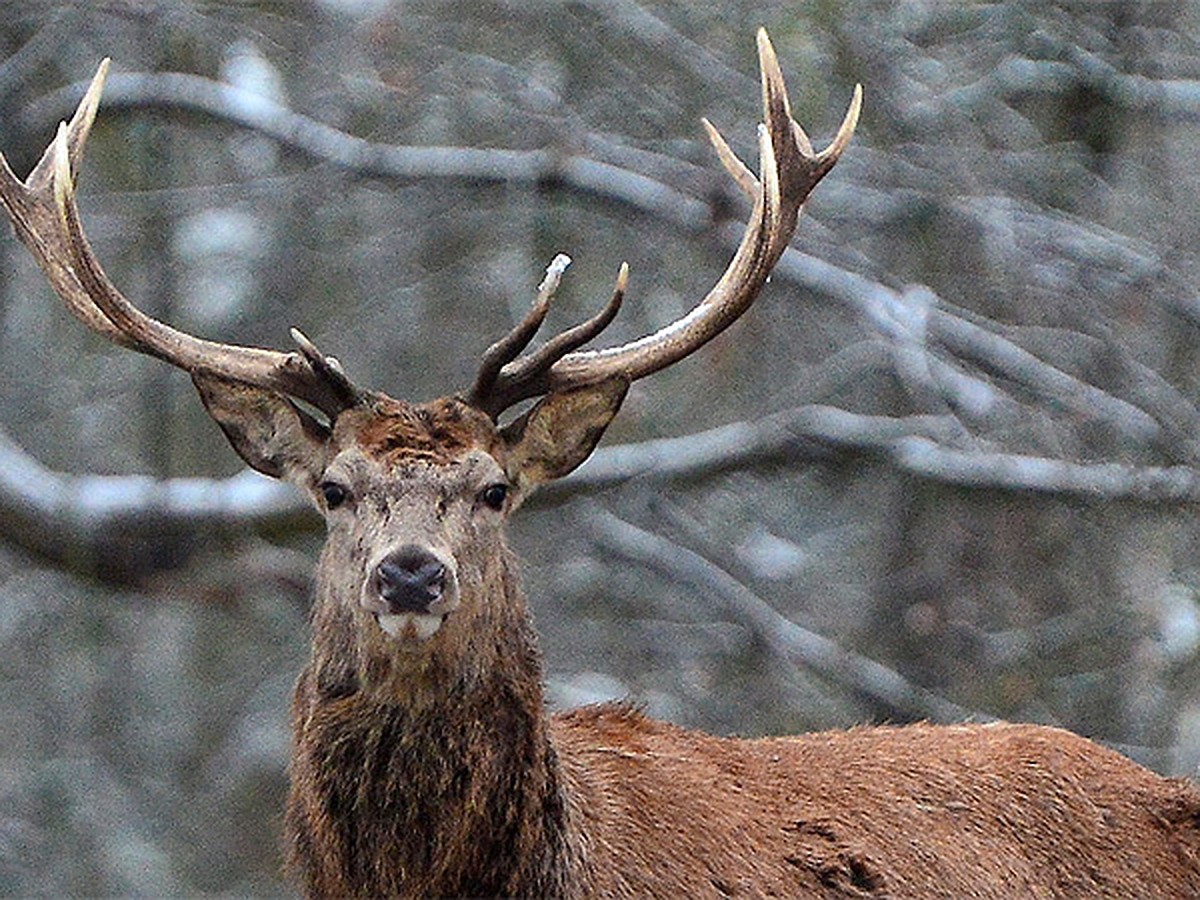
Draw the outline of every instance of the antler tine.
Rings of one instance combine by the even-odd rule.
[[[366,398],[367,393],[357,388],[346,375],[339,361],[334,357],[323,354],[308,337],[296,328],[290,328],[290,335],[313,372],[322,384],[331,389],[334,397],[335,412],[318,405],[327,415],[335,416],[337,412],[359,404]]]
[[[517,359],[516,352],[493,370],[489,370],[487,356],[475,385],[469,395],[468,402],[495,418],[504,410],[523,399],[545,393],[541,380],[559,359],[591,340],[611,324],[620,310],[628,282],[629,268],[627,263],[622,263],[611,298],[601,311],[589,319],[564,331],[548,341],[535,351]],[[531,332],[525,340],[525,345],[533,337]],[[538,325],[546,313],[543,309]],[[489,375],[485,383],[483,376],[485,372]],[[494,344],[489,353],[498,346]],[[535,311],[539,304],[535,301]],[[561,254],[556,260],[564,258]]]
[[[0,155],[0,198],[18,234],[69,309],[91,329],[124,346],[161,358],[191,373],[204,372],[274,390],[311,404],[331,418],[364,397],[335,366],[330,365],[307,341],[300,354],[217,343],[197,338],[175,329],[141,312],[121,294],[101,267],[83,231],[75,196],[74,178],[96,110],[108,65],[104,60],[70,122],[60,125],[57,135],[25,182],[19,181]]]
[[[714,125],[706,118],[702,118],[701,122],[713,147],[723,165],[747,197],[753,201],[757,199],[757,195],[760,187],[759,180],[734,152]]]
[[[68,309],[90,329],[121,345],[132,346],[131,340],[116,329],[88,298],[71,270],[68,257],[58,251],[59,216],[52,198],[57,140],[47,146],[40,160],[24,182],[15,176],[4,157],[0,153],[0,203],[5,209],[17,235],[27,247]],[[84,97],[66,128],[66,141],[71,168],[76,166],[92,124],[109,64],[107,58],[100,65]]]
[[[757,34],[764,120],[759,129],[760,177],[755,176],[707,119],[703,124],[722,164],[742,190],[754,201],[754,208],[742,239],[724,274],[704,298],[685,316],[649,335],[620,346],[596,350],[563,352],[556,360],[539,356],[539,367],[533,366],[529,357],[506,362],[495,375],[492,394],[476,399],[492,416],[525,398],[616,377],[632,381],[658,371],[689,355],[729,326],[752,304],[793,235],[801,209],[809,194],[836,163],[847,147],[857,125],[862,99],[861,86],[857,86],[838,133],[826,149],[815,153],[806,133],[791,116],[790,103],[778,61],[765,29]]]
[[[627,263],[622,263],[609,301],[601,311],[591,318],[566,330],[547,342],[535,352],[516,360],[506,368],[505,377],[515,382],[521,382],[549,369],[559,359],[582,346],[603,331],[614,320],[620,309],[628,283],[629,267]]]
[[[482,409],[487,405],[487,398],[494,393],[497,380],[502,367],[514,360],[530,343],[544,321],[563,274],[572,261],[569,256],[560,253],[556,255],[547,268],[532,305],[523,319],[509,332],[485,351],[474,383],[469,393],[469,402]]]
[[[68,156],[72,178],[76,176],[84,147],[97,114],[103,89],[111,63],[111,58],[104,57],[69,122],[64,125],[60,124],[60,130],[65,127]],[[44,151],[42,157],[26,179],[26,185],[35,192],[51,183],[57,164],[57,142],[52,142]]]

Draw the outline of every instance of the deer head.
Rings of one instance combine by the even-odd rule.
[[[114,342],[165,360],[190,374],[207,409],[245,462],[262,473],[290,481],[308,494],[328,524],[315,626],[335,633],[339,658],[356,657],[355,672],[414,670],[453,660],[460,675],[467,657],[486,663],[512,615],[503,521],[539,483],[567,474],[588,457],[622,402],[629,384],[691,354],[740,316],[754,300],[794,232],[801,205],[848,145],[862,102],[858,88],[840,129],[828,149],[817,153],[792,115],[779,67],[765,31],[758,35],[764,117],[759,133],[761,177],[754,176],[708,122],[704,122],[718,155],[754,207],[742,241],[723,276],[689,314],[656,332],[618,347],[580,350],[614,319],[625,293],[628,269],[622,265],[611,299],[599,314],[523,355],[544,319],[566,259],[554,261],[527,317],[484,353],[478,374],[468,390],[426,403],[410,403],[353,385],[337,363],[295,330],[296,351],[284,352],[210,342],[178,331],[140,312],[111,284],[84,235],[74,192],[81,154],[98,105],[108,62],[102,63],[83,100],[25,181],[19,181],[0,156],[0,202],[55,290],[79,319]],[[500,422],[505,410],[535,398],[533,407],[510,422]]]

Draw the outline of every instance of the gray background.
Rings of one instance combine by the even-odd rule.
[[[0,149],[23,176],[103,55],[115,69],[85,163],[80,195],[86,226],[112,277],[145,309],[202,336],[282,348],[297,324],[364,384],[417,400],[468,385],[479,353],[520,316],[554,253],[573,255],[550,326],[571,325],[605,301],[621,260],[632,265],[630,293],[611,340],[632,339],[684,312],[722,271],[744,207],[705,144],[698,119],[708,115],[749,160],[758,116],[753,31],[769,27],[801,121],[823,145],[860,80],[866,107],[855,144],[809,205],[790,257],[747,318],[696,357],[635,387],[594,465],[523,511],[513,529],[558,705],[629,696],[670,720],[723,733],[765,734],[883,721],[1001,717],[1059,724],[1114,745],[1163,773],[1191,773],[1200,757],[1197,477],[1197,174],[1200,10],[1195,3],[1081,2],[416,2],[0,3]],[[306,651],[305,614],[320,523],[285,492],[265,494],[248,478],[166,509],[161,479],[234,477],[241,468],[180,372],[105,344],[65,314],[16,240],[0,240],[0,737],[0,894],[287,894],[278,872],[289,689]],[[501,180],[467,167],[461,148],[543,152],[533,156],[484,155],[486,165],[520,163]],[[432,157],[405,155],[404,147],[450,147]]]

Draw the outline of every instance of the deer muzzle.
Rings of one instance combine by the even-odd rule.
[[[458,588],[453,566],[430,549],[414,545],[407,545],[389,553],[373,567],[364,606],[375,614],[382,629],[394,637],[412,635],[423,640],[432,636],[439,628],[446,615],[458,606]]]

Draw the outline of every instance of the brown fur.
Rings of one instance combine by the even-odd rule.
[[[487,452],[496,452],[497,440],[495,429],[487,417],[453,396],[422,405],[409,403],[378,394],[370,410],[353,411],[342,415],[348,419],[342,429],[355,428],[355,440],[367,455],[392,468],[408,463],[421,462],[444,465],[456,459],[475,446]]]
[[[340,420],[328,455],[360,468],[360,525],[340,526],[335,516],[320,569],[311,661],[298,683],[293,706],[294,741],[287,823],[289,857],[311,896],[719,897],[723,896],[950,897],[1180,897],[1200,895],[1200,796],[1189,782],[1162,779],[1114,752],[1055,728],[1010,724],[873,728],[762,740],[723,739],[654,721],[627,707],[606,704],[548,718],[543,709],[541,662],[511,556],[504,545],[502,519],[446,497],[467,497],[517,455],[491,426],[449,400],[423,408],[399,404]],[[398,641],[386,635],[357,602],[365,558],[377,544],[410,540],[413,533],[454,549],[463,602],[430,641]]]
[[[1014,724],[869,728],[763,740],[720,739],[656,722],[624,710],[601,707],[557,716],[552,729],[591,851],[590,895],[614,897],[664,896],[1115,897],[1188,897],[1200,891],[1200,803],[1191,784],[1163,779],[1112,752],[1063,730]]]

